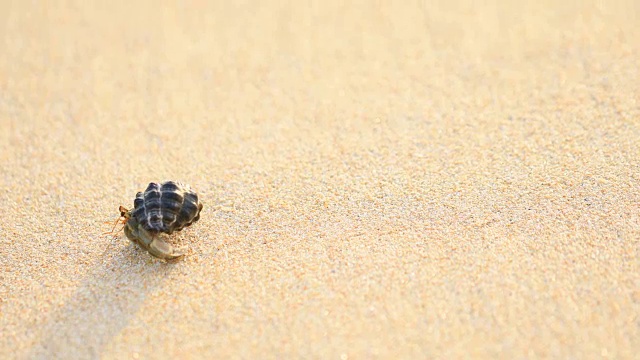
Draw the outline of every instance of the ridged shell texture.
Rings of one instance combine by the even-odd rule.
[[[202,204],[199,202],[197,193],[187,185],[172,181],[168,181],[160,183],[150,183],[144,192],[138,192],[134,201],[134,208],[132,215],[138,223],[142,225],[144,229],[150,232],[163,232],[171,235],[174,231],[179,231],[195,222],[199,220]]]

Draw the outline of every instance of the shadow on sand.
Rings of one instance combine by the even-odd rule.
[[[107,345],[127,326],[137,326],[131,322],[136,320],[141,328],[147,327],[144,322],[136,319],[136,315],[148,297],[159,291],[165,281],[180,263],[170,264],[151,260],[150,256],[131,244],[125,247],[114,247],[103,256],[103,261],[92,268],[74,294],[68,298],[62,307],[53,313],[43,328],[37,331],[41,334],[26,358],[33,359],[91,359],[100,358]]]

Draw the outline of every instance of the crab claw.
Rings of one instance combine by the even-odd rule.
[[[130,240],[149,252],[153,256],[160,259],[168,261],[180,259],[186,255],[186,248],[177,248],[162,239],[159,234],[150,232],[146,230],[139,224],[135,220],[129,219],[125,227],[124,231],[126,235]]]
[[[172,245],[156,237],[156,238],[152,240],[147,249],[150,254],[158,258],[166,260],[176,260],[185,256],[186,252],[184,248],[176,248]]]

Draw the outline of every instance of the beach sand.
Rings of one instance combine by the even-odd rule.
[[[76,1],[33,3],[15,1],[0,4],[0,155],[2,172],[0,194],[4,214],[0,219],[0,358],[245,358],[249,359],[490,358],[634,358],[640,350],[640,174],[640,50],[637,1],[596,2],[450,1],[395,5],[389,2],[321,3],[247,2],[230,5],[199,1],[162,6],[150,0],[116,5]],[[159,263],[124,237],[100,237],[118,215],[118,205],[132,206],[135,194],[152,182],[172,179],[188,183],[199,192],[204,208],[200,221],[177,235],[191,248],[185,260],[174,264]]]

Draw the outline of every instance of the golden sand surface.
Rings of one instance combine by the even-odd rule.
[[[636,1],[449,1],[419,3],[382,1],[266,2],[170,2],[4,1],[0,6],[0,204],[0,359],[220,358],[273,359],[632,358],[640,352],[640,104],[640,3]],[[205,207],[199,222],[178,234],[191,248],[184,261],[169,265],[153,259],[122,236],[100,237],[118,215],[118,205],[132,206],[136,191],[143,190],[150,181],[181,180],[197,190]]]

